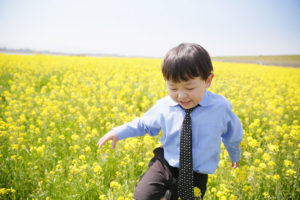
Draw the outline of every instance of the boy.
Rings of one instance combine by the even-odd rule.
[[[210,85],[214,76],[213,69],[210,57],[206,50],[199,45],[188,43],[183,43],[169,50],[163,62],[162,71],[167,87],[169,95],[157,101],[157,103],[140,118],[136,118],[130,122],[115,128],[102,137],[98,143],[99,148],[109,140],[112,140],[112,148],[114,148],[118,140],[136,136],[142,136],[148,133],[152,136],[157,135],[162,128],[163,134],[161,138],[162,147],[153,150],[155,155],[149,163],[149,167],[136,186],[134,194],[134,199],[139,200],[154,200],[162,198],[168,189],[171,193],[171,199],[194,199],[193,187],[198,187],[201,191],[201,199],[205,194],[208,175],[214,173],[218,165],[220,154],[220,144],[222,140],[229,154],[233,168],[238,167],[241,155],[240,150],[238,146],[242,140],[243,130],[239,119],[232,111],[230,102],[223,97],[215,94],[206,90]]]

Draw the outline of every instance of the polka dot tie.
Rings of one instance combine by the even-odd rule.
[[[178,193],[181,199],[184,200],[190,200],[194,199],[193,182],[193,168],[192,147],[192,125],[190,113],[197,107],[192,107],[194,108],[186,109],[186,113],[185,117],[183,121],[180,139],[180,154],[179,167],[178,188]]]

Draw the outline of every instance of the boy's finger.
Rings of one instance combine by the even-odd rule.
[[[111,140],[113,141],[112,144],[112,149],[114,149],[116,145],[117,140],[115,139]]]
[[[105,144],[106,143],[108,139],[106,138],[101,138],[97,144],[100,150],[102,148],[103,144]]]
[[[235,162],[233,163],[232,164],[232,168],[234,168],[234,169],[238,167],[239,163]]]
[[[118,139],[116,135],[112,132],[110,132],[108,133],[101,138],[100,139],[97,144],[100,150],[104,144],[108,141],[111,140],[113,141],[112,145],[112,149],[114,149],[117,141]]]
[[[99,149],[101,149],[101,148],[103,144],[99,141],[97,144]]]

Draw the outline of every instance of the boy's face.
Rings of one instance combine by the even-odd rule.
[[[206,88],[208,88],[210,85],[214,75],[212,74],[211,74],[206,81],[199,77],[194,78],[187,81],[175,82],[167,80],[166,82],[169,95],[173,100],[181,105],[184,109],[188,109],[196,106],[202,99]]]

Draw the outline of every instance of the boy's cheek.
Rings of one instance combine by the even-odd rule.
[[[173,93],[169,93],[169,95],[172,99],[173,100],[178,103],[177,100],[176,95]]]

